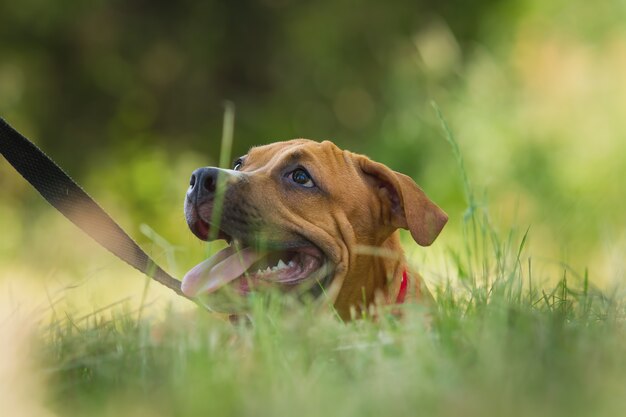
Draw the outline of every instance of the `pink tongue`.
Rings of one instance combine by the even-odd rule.
[[[249,267],[263,257],[264,253],[256,252],[249,248],[242,249],[238,252],[234,247],[229,246],[191,269],[184,277],[181,285],[181,289],[184,294],[190,297],[194,297],[200,293],[209,293],[215,291],[220,287],[242,275]]]

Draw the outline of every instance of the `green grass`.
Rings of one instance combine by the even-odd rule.
[[[232,324],[200,311],[193,317],[170,314],[164,323],[136,320],[136,312],[117,309],[79,319],[55,319],[40,335],[41,358],[49,383],[49,405],[63,415],[132,415],[143,409],[142,415],[248,415],[253,416],[332,415],[349,416],[440,415],[444,416],[527,415],[568,416],[619,415],[626,405],[626,367],[623,304],[589,290],[575,291],[563,280],[549,292],[521,292],[518,272],[510,271],[510,280],[496,278],[490,287],[465,287],[466,292],[444,287],[438,293],[438,303],[431,311],[417,305],[404,305],[402,319],[382,311],[380,318],[341,323],[330,315],[316,315],[312,309],[288,305],[278,299],[255,300],[249,323]]]
[[[491,226],[485,207],[476,201],[466,174],[462,171],[469,208],[463,220],[464,239],[460,249],[448,250],[448,265],[453,265],[434,292],[438,302],[432,307],[409,304],[401,306],[402,316],[382,308],[375,319],[367,318],[343,324],[330,313],[318,314],[313,309],[276,296],[252,299],[249,321],[234,324],[199,309],[193,316],[170,312],[164,321],[153,320],[145,312],[140,320],[138,312],[118,307],[83,317],[54,317],[38,334],[39,361],[48,381],[47,404],[61,415],[111,416],[115,415],[310,416],[584,416],[621,415],[626,407],[626,339],[623,298],[606,296],[590,285],[587,273],[579,276],[564,266],[562,276],[539,280],[534,276],[532,258],[524,252],[529,231],[500,233]],[[438,108],[436,109],[459,166],[463,166],[460,151]]]

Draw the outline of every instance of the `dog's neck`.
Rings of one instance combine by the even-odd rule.
[[[395,231],[380,246],[376,252],[370,253],[363,251],[351,255],[349,272],[344,279],[344,283],[335,302],[335,308],[342,319],[350,319],[352,313],[360,316],[363,310],[374,303],[381,304],[394,303],[401,285],[403,274],[408,271],[404,252],[400,244],[399,232]],[[350,305],[354,306],[355,311],[351,313]]]

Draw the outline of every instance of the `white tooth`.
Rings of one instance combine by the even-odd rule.
[[[263,273],[264,272],[260,269],[259,268],[256,272],[257,275],[259,275]]]
[[[290,267],[291,267],[295,266],[295,262],[292,260],[290,261],[289,261],[287,265]]]
[[[283,259],[279,260],[278,264],[277,265],[277,269],[283,269],[287,267],[287,265],[281,260]]]
[[[272,270],[270,266],[269,265],[265,271],[267,273],[271,272],[271,270]]]
[[[276,267],[275,265],[273,268],[272,266],[272,271],[277,271],[278,269],[277,265]]]

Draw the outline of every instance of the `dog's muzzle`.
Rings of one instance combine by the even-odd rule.
[[[249,181],[248,174],[237,171],[208,167],[204,167],[193,171],[186,195],[185,212],[187,222],[192,232],[202,240],[224,239],[228,242],[228,246],[190,270],[183,279],[181,290],[188,296],[206,295],[220,290],[231,291],[232,295],[245,296],[253,289],[277,287],[284,291],[305,295],[307,293],[315,297],[322,293],[322,287],[327,284],[332,276],[332,266],[325,255],[316,245],[297,234],[284,241],[265,241],[263,231],[258,226],[259,215],[254,206],[234,197],[242,193],[242,187]]]

